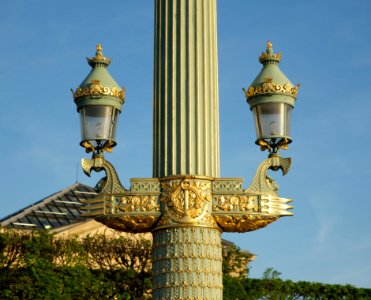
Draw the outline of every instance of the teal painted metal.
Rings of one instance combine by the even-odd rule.
[[[214,177],[219,177],[219,118],[218,95],[218,76],[216,18],[216,0],[200,0],[156,0],[155,5],[155,50],[154,81],[154,135],[153,177],[161,177],[190,174]]]
[[[299,85],[295,86],[290,81],[280,69],[278,65],[281,59],[281,53],[275,54],[273,51],[272,44],[268,41],[266,52],[260,56],[259,61],[263,64],[263,68],[254,80],[247,91],[245,91],[247,99],[251,109],[258,104],[269,103],[286,103],[293,107],[295,104],[296,96]]]
[[[103,56],[100,44],[98,44],[97,49],[96,56],[91,58],[87,58],[87,60],[92,69],[73,94],[74,94],[74,100],[77,106],[78,112],[82,107],[92,105],[105,105],[114,107],[121,112],[124,99],[125,90],[120,88],[116,81],[112,77],[107,70],[111,60]]]

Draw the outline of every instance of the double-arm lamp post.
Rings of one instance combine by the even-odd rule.
[[[104,151],[110,152],[116,144],[115,137],[117,120],[125,100],[125,90],[120,88],[106,70],[111,60],[103,56],[101,44],[97,45],[95,57],[87,59],[93,70],[73,93],[81,121],[82,139],[81,146],[93,154],[92,159],[82,159],[82,168],[88,176],[92,170],[106,172],[106,176],[100,183],[100,191],[96,198],[87,203],[85,216],[93,217],[107,226],[121,231],[135,233],[153,232],[153,299],[222,299],[222,261],[221,232],[247,232],[264,227],[281,217],[292,215],[288,204],[291,200],[279,197],[277,183],[267,176],[267,171],[280,169],[287,174],[291,159],[279,157],[279,149],[286,149],[290,141],[290,114],[295,102],[298,86],[294,87],[278,67],[281,55],[273,53],[272,44],[268,41],[266,51],[258,58],[264,67],[245,93],[254,115],[257,135],[256,143],[264,150],[269,150],[269,156],[258,168],[252,183],[247,189],[242,189],[243,180],[239,178],[219,178],[219,129],[216,18],[216,0],[155,0],[155,52],[154,75],[153,146],[153,179],[132,179],[129,190],[123,187],[113,166],[104,157]]]

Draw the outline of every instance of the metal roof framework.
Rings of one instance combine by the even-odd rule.
[[[78,182],[65,189],[53,194],[18,211],[0,220],[0,225],[5,228],[28,229],[53,229],[87,220],[79,215],[82,213],[82,207],[85,201],[90,200],[96,196],[97,194],[93,188]]]

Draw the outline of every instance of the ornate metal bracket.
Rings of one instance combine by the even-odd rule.
[[[267,174],[268,170],[270,169],[274,171],[282,170],[283,175],[286,175],[288,173],[291,163],[291,158],[282,158],[278,155],[270,155],[270,157],[262,162],[259,166],[257,170],[254,178],[252,183],[246,191],[247,192],[270,193],[274,193],[279,190],[279,185],[271,178]]]
[[[238,178],[215,178],[187,175],[174,177],[143,179],[131,179],[131,185],[130,190],[124,189],[112,164],[105,160],[103,156],[95,154],[92,159],[82,159],[82,166],[85,173],[90,176],[91,170],[99,171],[104,170],[107,176],[100,182],[100,191],[97,197],[87,203],[85,216],[93,217],[112,228],[133,233],[157,230],[162,228],[196,226],[219,228],[225,232],[245,232],[262,228],[275,221],[280,217],[293,215],[288,210],[293,207],[287,204],[293,200],[281,198],[277,193],[279,187],[277,183],[267,175],[269,169],[276,171],[281,169],[284,175],[288,172],[291,162],[291,158],[282,158],[277,155],[272,155],[260,164],[251,185],[245,191],[242,187],[243,180]]]
[[[92,159],[81,159],[81,165],[83,170],[86,175],[90,177],[91,171],[93,170],[97,172],[104,170],[106,174],[106,177],[102,178],[101,182],[98,183],[99,194],[113,194],[124,193],[128,191],[123,187],[120,181],[116,171],[112,164],[106,160],[105,160],[104,156],[102,151],[102,153],[94,153]]]
[[[98,182],[99,195],[93,200],[88,201],[86,207],[87,213],[82,215],[88,217],[93,217],[98,221],[112,228],[122,231],[137,233],[151,231],[161,216],[159,199],[160,193],[160,182],[156,179],[132,179],[130,191],[124,188],[119,179],[116,171],[112,164],[103,158],[103,154],[94,154],[92,159],[82,159],[81,164],[85,173],[90,176],[91,170],[98,172],[104,170],[107,175]]]
[[[284,175],[288,172],[291,162],[291,158],[282,158],[277,155],[271,155],[269,158],[262,162],[258,168],[252,183],[246,190],[242,190],[242,179],[224,178],[215,180],[213,192],[213,215],[219,226],[226,232],[244,232],[256,230],[276,221],[280,217],[293,215],[288,210],[293,207],[287,204],[292,201],[291,199],[281,198],[277,193],[279,186],[274,180],[267,175],[269,169],[276,171],[281,169]]]

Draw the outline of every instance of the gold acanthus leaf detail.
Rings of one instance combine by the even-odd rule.
[[[95,220],[104,224],[108,227],[117,230],[125,232],[136,233],[143,233],[147,232],[153,228],[155,224],[158,220],[160,216],[158,215],[123,215],[125,216],[110,217],[100,216],[95,218]]]
[[[105,87],[101,85],[99,80],[92,80],[90,87],[86,87],[84,88],[78,87],[74,93],[73,94],[74,99],[81,97],[88,96],[96,96],[105,95],[120,98],[123,102],[125,99],[125,90],[124,86],[120,91],[117,87],[108,88],[110,87]]]
[[[262,84],[263,85],[255,87],[251,86],[247,90],[243,89],[247,98],[248,99],[254,96],[259,95],[269,94],[280,93],[289,94],[296,97],[300,84],[298,84],[294,87],[289,84],[290,83],[282,84],[275,84],[272,80],[271,78],[267,78]]]
[[[268,216],[241,215],[219,215],[215,214],[214,217],[219,226],[223,229],[224,232],[244,232],[253,231],[265,227],[274,221],[278,220],[278,217]]]

